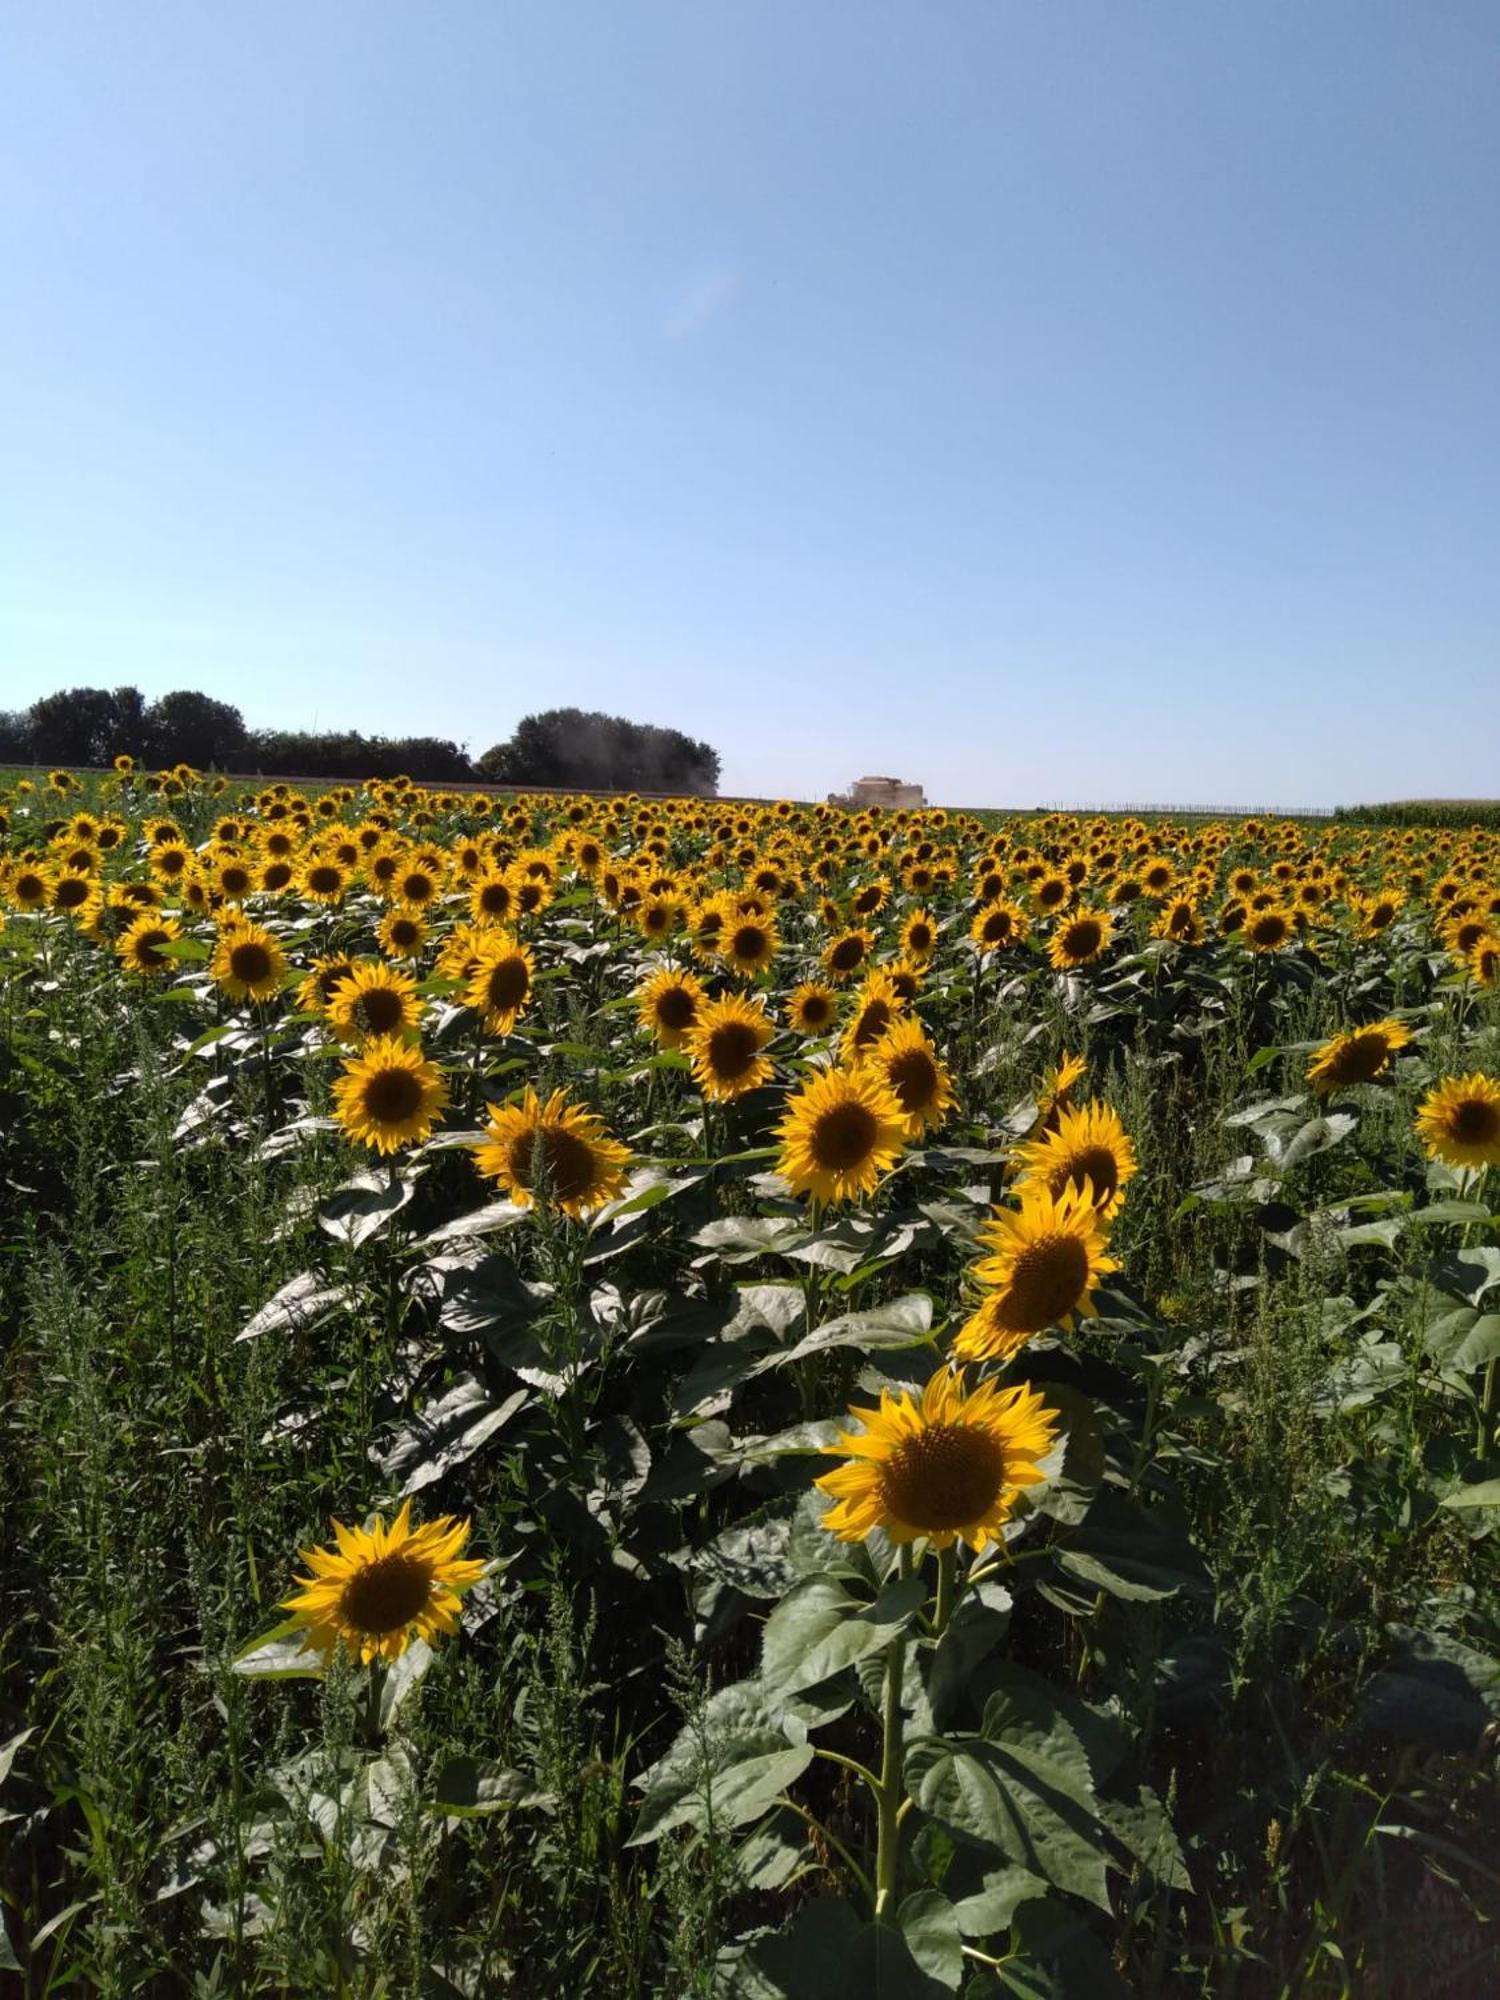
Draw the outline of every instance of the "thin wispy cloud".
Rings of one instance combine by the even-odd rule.
[[[675,343],[695,338],[733,306],[743,290],[744,272],[738,265],[719,265],[683,288],[664,323],[664,336]]]

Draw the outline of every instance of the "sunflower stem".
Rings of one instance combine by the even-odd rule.
[[[934,1636],[940,1638],[947,1628],[954,1606],[956,1577],[956,1544],[951,1544],[939,1550],[937,1594],[933,1625]]]
[[[902,1697],[907,1640],[904,1630],[893,1641],[887,1655],[884,1693],[882,1757],[878,1796],[875,1920],[881,1922],[893,1922],[900,1839],[900,1809],[903,1792],[904,1728]],[[905,1544],[900,1551],[900,1574],[904,1580],[914,1572],[911,1547]]]
[[[1482,1461],[1488,1458],[1494,1436],[1497,1404],[1500,1398],[1500,1358],[1492,1357],[1486,1365],[1479,1413],[1476,1430],[1476,1454]]]
[[[363,1723],[365,1737],[369,1747],[378,1747],[383,1739],[381,1713],[387,1670],[386,1662],[381,1658],[370,1662],[366,1686]]]

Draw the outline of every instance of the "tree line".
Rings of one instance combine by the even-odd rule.
[[[122,753],[153,769],[185,764],[201,771],[356,780],[402,774],[422,783],[487,782],[555,788],[610,789],[712,794],[717,788],[721,759],[712,747],[679,731],[574,708],[555,709],[523,717],[511,737],[472,759],[463,745],[431,736],[390,737],[350,731],[251,730],[237,707],[193,690],[176,690],[148,703],[138,688],[72,688],[43,697],[23,711],[0,712],[0,763],[66,767],[103,766]]]

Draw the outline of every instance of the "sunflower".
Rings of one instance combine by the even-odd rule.
[[[242,917],[224,927],[210,962],[210,972],[219,986],[235,999],[268,999],[277,992],[286,969],[286,961],[279,941],[269,932]]]
[[[822,963],[830,979],[839,984],[845,983],[855,975],[869,958],[874,948],[873,932],[863,928],[852,928],[843,931],[826,947],[822,955]]]
[[[841,1040],[841,1052],[846,1062],[857,1062],[907,1008],[887,973],[877,969],[870,972],[855,998],[853,1014]]]
[[[127,969],[143,977],[157,976],[171,969],[174,960],[160,948],[181,938],[181,928],[174,919],[143,913],[132,922],[116,941],[115,949]]]
[[[426,936],[427,928],[424,919],[414,911],[397,908],[388,913],[379,925],[377,935],[382,950],[390,957],[412,960],[420,955]]]
[[[901,1103],[875,1070],[833,1070],[813,1077],[787,1101],[785,1114],[777,1129],[782,1146],[776,1169],[797,1194],[810,1194],[817,1204],[853,1201],[874,1190],[880,1176],[896,1163],[904,1147]]]
[[[910,1018],[898,1019],[872,1046],[862,1060],[891,1090],[900,1108],[904,1138],[910,1143],[920,1139],[926,1131],[942,1124],[956,1102],[949,1073],[938,1057],[920,1022]]]
[[[640,1021],[653,1035],[659,1046],[670,1049],[681,1048],[708,996],[703,984],[693,973],[664,966],[652,976],[637,990],[635,998]]]
[[[531,1206],[539,1192],[567,1215],[577,1219],[620,1194],[631,1155],[628,1148],[611,1138],[597,1116],[569,1102],[566,1092],[556,1090],[544,1105],[529,1084],[521,1103],[491,1111],[486,1139],[474,1148],[479,1172],[500,1182],[517,1206]]]
[[[1446,1077],[1426,1095],[1417,1113],[1416,1128],[1430,1156],[1464,1169],[1500,1165],[1500,1081],[1478,1071],[1461,1078]]]
[[[773,1030],[760,999],[731,994],[704,1004],[685,1042],[695,1078],[706,1097],[717,1100],[731,1100],[770,1080],[772,1064],[761,1052],[772,1037]]]
[[[919,1402],[909,1391],[882,1390],[879,1408],[851,1410],[863,1424],[862,1432],[844,1432],[825,1452],[846,1457],[846,1462],[814,1482],[837,1503],[823,1516],[823,1526],[844,1541],[860,1541],[879,1527],[898,1545],[925,1538],[934,1548],[945,1549],[960,1539],[977,1551],[1000,1537],[1022,1491],[1044,1479],[1040,1466],[1057,1437],[1058,1413],[1045,1404],[1041,1392],[1018,1386],[1003,1389],[991,1381],[966,1394],[963,1375],[942,1367],[928,1380]]]
[[[1320,1099],[1328,1097],[1337,1090],[1376,1079],[1389,1069],[1395,1051],[1411,1042],[1411,1031],[1395,1020],[1388,1019],[1336,1035],[1316,1050],[1307,1067],[1306,1079]]]
[[[299,887],[308,899],[331,908],[342,902],[348,883],[346,871],[332,858],[313,858],[303,866],[299,879]]]
[[[1070,1188],[1089,1195],[1102,1218],[1113,1218],[1123,1203],[1125,1186],[1139,1169],[1134,1147],[1112,1107],[1095,1099],[1080,1107],[1065,1106],[1058,1113],[1054,1127],[1019,1148],[1016,1156],[1022,1170],[1018,1186],[1040,1183],[1056,1198]]]
[[[507,873],[501,870],[492,870],[479,876],[472,884],[469,895],[469,906],[472,919],[476,922],[504,923],[514,914],[516,903],[515,892]]]
[[[230,902],[241,902],[252,893],[256,885],[255,871],[247,861],[236,855],[216,857],[211,870],[211,878],[220,896]]]
[[[1269,955],[1281,950],[1294,938],[1295,930],[1292,918],[1280,905],[1274,903],[1246,915],[1242,928],[1242,935],[1250,949],[1260,955]]]
[[[818,1035],[826,1031],[833,1022],[839,1006],[838,996],[833,988],[821,982],[813,981],[801,984],[791,994],[786,1004],[788,1018],[794,1030],[805,1035]]]
[[[1205,933],[1205,926],[1194,899],[1190,895],[1180,894],[1166,899],[1151,930],[1152,937],[1169,942],[1190,945],[1202,944]]]
[[[669,937],[679,928],[684,916],[684,906],[681,898],[672,892],[649,892],[632,912],[633,921],[644,936],[656,942]],[[523,906],[526,889],[531,885],[523,883],[521,891]]]
[[[446,1515],[413,1530],[408,1499],[389,1527],[377,1516],[372,1529],[349,1528],[334,1520],[335,1549],[316,1548],[298,1552],[312,1574],[294,1579],[299,1593],[284,1602],[317,1650],[330,1654],[341,1641],[357,1664],[398,1659],[414,1636],[429,1642],[458,1628],[461,1594],[484,1574],[484,1562],[459,1559],[471,1531],[471,1522]]]
[[[357,961],[347,976],[334,987],[325,1009],[329,1023],[340,1039],[353,1044],[374,1037],[397,1036],[418,1029],[425,1006],[411,975],[378,960]]]
[[[924,963],[936,949],[938,941],[938,929],[935,919],[924,909],[918,909],[907,916],[902,923],[899,935],[900,950],[903,956]]]
[[[1029,927],[1026,915],[1017,904],[1002,897],[986,901],[972,920],[969,930],[970,939],[981,952],[1008,949],[1024,940]]]
[[[1074,970],[1093,963],[1099,959],[1112,938],[1112,921],[1107,911],[1078,908],[1060,923],[1048,946],[1049,960],[1055,969]]]
[[[373,1038],[344,1063],[343,1075],[334,1084],[335,1115],[349,1138],[384,1154],[393,1153],[406,1143],[426,1139],[447,1100],[447,1089],[440,1070],[424,1056],[420,1048],[394,1035]]]
[[[52,889],[52,876],[45,866],[26,864],[17,868],[11,877],[8,886],[9,898],[17,908],[27,911],[45,907]]]
[[[1033,1181],[1020,1191],[1018,1209],[996,1209],[981,1230],[981,1240],[992,1252],[975,1266],[976,1278],[993,1292],[986,1311],[975,1315],[958,1334],[953,1351],[963,1359],[984,1358],[1003,1350],[999,1345],[1055,1327],[1070,1329],[1075,1314],[1094,1317],[1091,1293],[1100,1276],[1118,1267],[1107,1255],[1104,1220],[1088,1195],[1072,1187],[1055,1197],[1043,1183]]]
[[[463,997],[467,1005],[481,1014],[486,1031],[496,1035],[508,1035],[532,997],[534,968],[531,952],[508,931],[499,929],[485,934],[476,964]]]
[[[1472,979],[1478,984],[1485,987],[1500,987],[1500,936],[1488,931],[1473,947],[1466,958],[1466,967]]]
[[[68,913],[76,913],[84,909],[97,895],[96,885],[90,876],[73,873],[64,873],[54,883],[52,899],[54,907]]]
[[[775,917],[762,914],[732,914],[727,916],[717,938],[719,956],[745,977],[754,978],[771,966],[781,945]]]
[[[338,954],[314,959],[309,970],[297,988],[296,1003],[299,1011],[308,1014],[324,1013],[338,985],[353,974],[354,962],[345,955]]]

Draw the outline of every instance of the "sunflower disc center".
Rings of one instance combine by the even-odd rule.
[[[929,1532],[953,1531],[980,1521],[991,1510],[1003,1487],[1005,1468],[1004,1451],[988,1434],[972,1425],[934,1425],[901,1442],[883,1466],[881,1477],[882,1496],[891,1514],[912,1527]]]
[[[378,1070],[366,1082],[363,1094],[363,1102],[367,1116],[376,1123],[390,1125],[403,1123],[418,1114],[423,1104],[423,1090],[420,1078],[406,1067],[395,1067]]]
[[[347,1623],[361,1632],[373,1635],[384,1635],[409,1625],[425,1608],[431,1595],[432,1575],[425,1562],[402,1553],[394,1553],[366,1565],[348,1580],[339,1609]]]
[[[1074,1235],[1058,1234],[1045,1236],[1029,1246],[1018,1257],[1008,1286],[1007,1313],[1037,1332],[1055,1324],[1074,1311],[1087,1286],[1090,1262],[1086,1246]]]
[[[863,1103],[850,1101],[825,1110],[817,1119],[811,1133],[810,1150],[820,1169],[837,1173],[846,1173],[862,1165],[869,1157],[878,1137],[878,1123],[874,1114]]]

